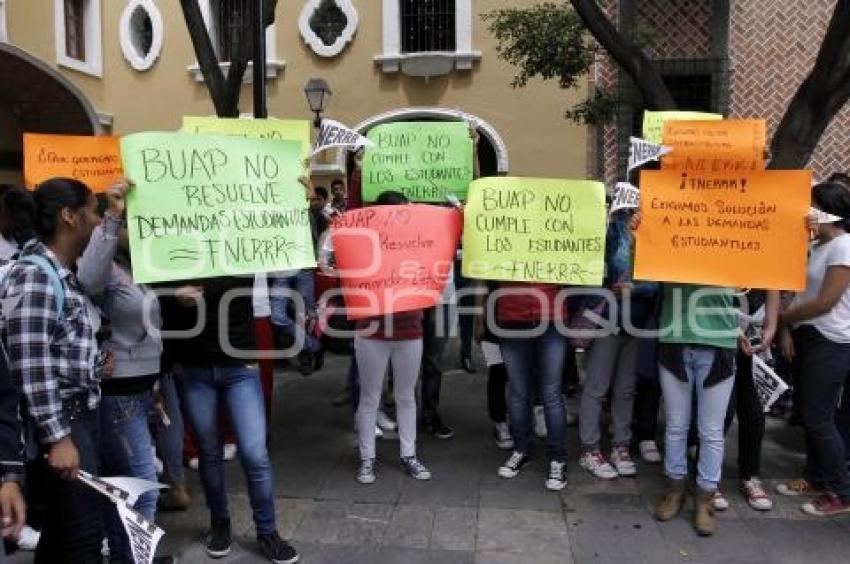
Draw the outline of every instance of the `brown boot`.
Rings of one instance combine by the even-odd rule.
[[[158,508],[163,511],[184,511],[188,509],[191,501],[187,488],[183,482],[175,482],[170,484],[170,488],[160,495],[158,502]]]
[[[686,483],[685,479],[670,479],[668,489],[664,496],[657,505],[655,509],[654,516],[658,521],[666,522],[676,517],[679,513],[684,505],[686,490]]]
[[[694,495],[695,503],[695,510],[693,524],[698,535],[706,537],[714,534],[716,529],[715,512],[713,501],[715,491],[706,491],[696,486]]]

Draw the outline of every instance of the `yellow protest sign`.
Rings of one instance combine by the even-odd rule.
[[[635,279],[739,287],[784,290],[800,290],[805,286],[807,237],[805,219],[810,203],[811,172],[801,170],[749,171],[744,174],[696,175],[673,170],[642,171],[640,176],[642,221],[637,233]]]
[[[681,120],[687,120],[691,121],[702,120],[719,120],[723,119],[723,115],[702,112],[684,111],[645,111],[643,118],[642,136],[645,141],[657,144],[662,144],[662,136],[663,126],[666,121]]]
[[[312,150],[311,135],[311,125],[309,121],[305,120],[255,119],[227,118],[188,116],[183,116],[183,131],[190,133],[206,133],[276,140],[292,140],[300,142],[302,159],[306,159]]]
[[[662,169],[671,169],[699,173],[716,173],[743,172],[755,170],[763,170],[765,166],[764,160],[766,140],[766,122],[762,119],[736,119],[734,120],[700,121],[669,121],[664,123],[662,138],[665,145],[673,148],[672,153],[662,158]]]
[[[599,182],[580,180],[504,177],[487,177],[471,183],[464,212],[463,261],[463,275],[476,279],[601,286],[603,279],[606,220],[604,186]]]

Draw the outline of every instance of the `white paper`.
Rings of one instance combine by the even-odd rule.
[[[118,512],[122,523],[128,536],[135,564],[151,564],[153,560],[159,542],[164,535],[164,531],[154,524],[148,521],[141,515],[125,504],[117,504]]]
[[[825,224],[843,221],[843,218],[832,214],[827,213],[814,207],[810,207],[809,215],[814,215],[817,219],[817,224]]]
[[[317,154],[329,148],[338,147],[345,147],[353,150],[363,147],[373,147],[374,143],[368,138],[349,128],[340,122],[328,119],[323,119],[321,125],[319,133],[310,156],[312,159]]]
[[[495,343],[487,341],[482,341],[480,345],[487,367],[503,364],[503,360],[499,345]]]
[[[663,156],[672,152],[672,147],[652,143],[636,137],[630,137],[630,143],[628,167],[628,172],[648,162],[656,160]]]
[[[640,192],[638,188],[627,182],[618,182],[615,187],[610,212],[611,213],[624,209],[635,209],[640,207]]]
[[[759,400],[763,407],[764,412],[769,411],[770,407],[789,389],[788,385],[755,353],[752,358],[753,362],[753,379]]]
[[[134,505],[140,496],[146,492],[158,489],[168,489],[166,485],[146,480],[128,477],[113,477],[103,478],[92,475],[84,471],[80,471],[78,474],[79,479],[91,487],[117,504],[126,503],[130,505]]]

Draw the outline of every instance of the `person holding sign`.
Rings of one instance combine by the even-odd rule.
[[[784,356],[792,362],[799,381],[803,424],[806,434],[806,463],[803,478],[778,485],[778,492],[785,495],[820,494],[813,501],[803,504],[802,510],[811,516],[829,517],[850,513],[850,474],[847,467],[847,447],[834,419],[843,388],[849,385],[848,370],[850,363],[850,189],[838,181],[815,185],[812,191],[813,206],[818,210],[839,218],[834,222],[811,225],[817,234],[809,256],[806,290],[797,294],[792,305],[780,315],[781,339]]]
[[[46,520],[35,558],[36,563],[75,562],[100,562],[103,528],[100,495],[76,480],[78,469],[97,474],[99,456],[97,412],[100,400],[100,374],[94,363],[99,352],[95,336],[101,322],[96,310],[84,293],[73,270],[100,219],[96,212],[97,202],[90,189],[83,183],[72,179],[56,178],[41,183],[34,193],[36,239],[21,250],[21,256],[0,284],[0,298],[3,304],[0,332],[8,355],[9,369],[26,407],[26,416],[38,433],[33,446],[39,449],[38,462],[47,466],[44,496],[46,503]]]

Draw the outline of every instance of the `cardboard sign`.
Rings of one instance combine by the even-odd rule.
[[[804,219],[809,208],[811,179],[811,171],[760,171],[737,175],[696,175],[669,170],[640,172],[642,221],[637,234],[636,279],[779,290],[803,290],[806,280],[807,235]]]
[[[383,191],[394,190],[402,192],[409,200],[419,202],[446,202],[450,194],[465,201],[469,184],[473,179],[473,148],[466,122],[396,122],[372,128],[367,135],[377,146],[365,151],[362,174],[362,190],[364,201],[373,202]]]
[[[122,166],[119,142],[118,137],[104,136],[86,136],[52,135],[24,133],[24,178],[26,186],[32,189],[46,180],[57,177],[73,178],[84,183],[94,192],[103,192],[117,180],[124,176]]]
[[[467,205],[464,212],[463,273],[466,277],[479,279],[601,286],[603,279],[606,221],[604,186],[598,181],[505,177],[490,177],[477,180],[471,184]]]
[[[684,111],[645,111],[643,117],[642,138],[649,143],[662,144],[662,132],[664,123],[667,121],[680,120],[678,121],[687,120],[693,121],[700,120],[719,120],[723,119],[723,115],[702,112]]]
[[[356,150],[362,147],[374,147],[374,143],[370,139],[347,127],[343,124],[337,121],[327,119],[323,119],[321,123],[321,127],[312,150],[311,158],[321,152],[331,148],[346,148],[352,150]]]
[[[298,180],[302,165],[298,144],[294,142],[180,133],[142,133],[124,137],[121,142],[125,169],[136,184],[128,199],[128,220],[134,281],[139,282],[171,281],[314,267],[315,259],[305,192]]]
[[[627,170],[630,171],[648,162],[655,161],[668,154],[672,151],[671,147],[648,142],[642,139],[634,137],[630,137],[629,157]]]
[[[638,188],[627,182],[618,182],[615,188],[610,209],[611,214],[623,209],[635,209],[640,207],[640,192]]]
[[[331,235],[337,269],[340,277],[349,319],[355,319],[431,307],[438,303],[451,270],[461,231],[461,215],[457,210],[425,205],[400,205],[396,206],[375,206],[349,211],[333,220]]]
[[[764,159],[766,139],[766,125],[764,120],[720,120],[718,121],[669,121],[664,124],[663,137],[665,144],[673,147],[674,153],[662,159],[662,168],[679,170],[703,174],[739,173],[765,169]]]
[[[309,156],[312,149],[311,138],[311,123],[307,120],[282,120],[271,118],[265,119],[183,116],[183,131],[191,133],[206,133],[285,141],[297,141],[301,148],[301,158],[305,159]]]

